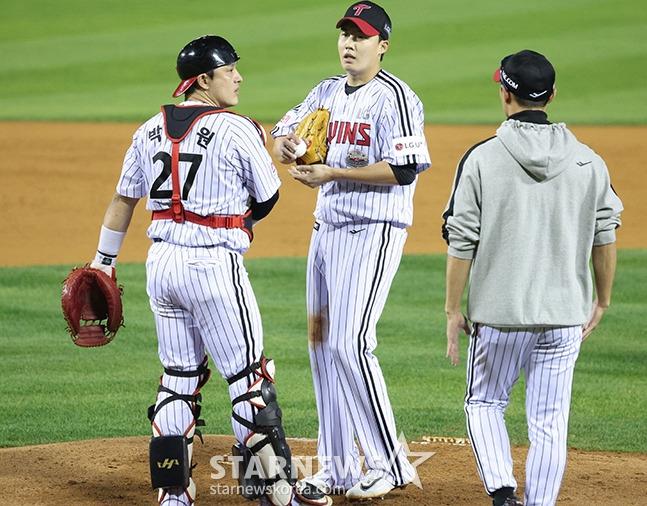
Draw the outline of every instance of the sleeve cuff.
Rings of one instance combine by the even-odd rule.
[[[615,230],[606,231],[600,232],[594,236],[593,246],[600,246],[612,243],[616,241],[616,237]]]
[[[460,259],[469,260],[473,259],[474,251],[475,250],[459,250],[455,248],[454,248],[450,245],[448,248],[448,253],[453,256]]]

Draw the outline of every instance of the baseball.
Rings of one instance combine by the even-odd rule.
[[[294,154],[297,158],[301,157],[306,153],[307,147],[306,142],[302,140],[304,139],[299,139],[299,143],[296,145],[295,149]]]

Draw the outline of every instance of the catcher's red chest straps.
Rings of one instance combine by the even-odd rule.
[[[182,223],[186,221],[214,228],[240,228],[246,232],[251,241],[253,237],[251,226],[251,210],[243,215],[219,216],[201,216],[191,212],[185,211],[181,201],[179,177],[179,149],[180,143],[186,136],[196,122],[202,117],[209,114],[223,113],[238,114],[229,110],[210,106],[178,107],[174,105],[166,105],[161,108],[164,115],[165,134],[172,142],[171,165],[172,196],[170,209],[152,212],[152,220],[171,219],[177,223]],[[263,132],[262,128],[254,121],[259,131]]]

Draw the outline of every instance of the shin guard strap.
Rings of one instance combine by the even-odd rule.
[[[263,433],[263,429],[260,427],[240,416],[236,413],[232,411],[232,418],[239,423],[252,431],[252,432]]]
[[[210,379],[212,372],[208,367],[208,357],[205,358],[201,365],[196,370],[186,371],[181,371],[172,369],[164,368],[164,372],[169,376],[182,377],[198,377],[203,376],[199,382],[195,393],[197,393],[207,382]]]
[[[250,375],[260,368],[262,364],[264,359],[262,354],[259,361],[252,364],[233,376],[227,379],[228,384],[231,385],[244,378]]]
[[[158,386],[158,392],[168,393],[170,396],[164,399],[156,405],[150,405],[148,412],[148,419],[152,422],[157,414],[163,407],[172,402],[179,400],[187,403],[194,414],[194,417],[197,421],[201,411],[201,406],[197,403],[201,401],[202,397],[200,393],[195,395],[179,394],[163,386]]]

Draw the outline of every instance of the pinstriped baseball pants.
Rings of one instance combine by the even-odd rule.
[[[159,358],[165,368],[187,371],[196,370],[208,352],[216,368],[225,380],[260,359],[263,349],[263,332],[260,312],[241,255],[219,247],[207,248],[185,247],[159,242],[151,246],[147,261],[147,289],[157,329]],[[182,434],[193,421],[193,415],[182,401],[169,403],[158,423],[164,425],[165,434]],[[197,383],[197,378],[170,378],[165,373],[164,378],[179,394],[191,394]],[[241,380],[229,386],[229,398],[233,399],[245,392],[251,384],[248,380]],[[245,402],[237,404],[234,408],[238,415],[248,420],[254,419],[251,404]],[[235,437],[242,443],[251,430],[232,420]],[[158,402],[168,395],[161,393]]]
[[[504,418],[504,414],[510,400],[510,391],[524,369],[526,385],[526,411],[530,446],[526,462],[526,477],[524,495],[525,506],[548,506],[556,503],[567,460],[567,434],[574,366],[579,353],[582,335],[581,327],[502,329],[474,323],[468,354],[465,406],[468,432],[476,460],[478,470],[487,492],[492,493],[502,487],[516,488],[509,440]]]
[[[355,438],[365,456],[365,467],[397,486],[413,480],[414,472],[397,438],[394,418],[383,375],[377,358],[373,353],[377,345],[376,326],[385,305],[390,288],[400,262],[407,230],[384,223],[375,223],[337,227],[317,222],[311,240],[306,279],[310,358],[319,416],[318,462],[331,462],[320,475],[332,488],[348,489],[363,477]]]

